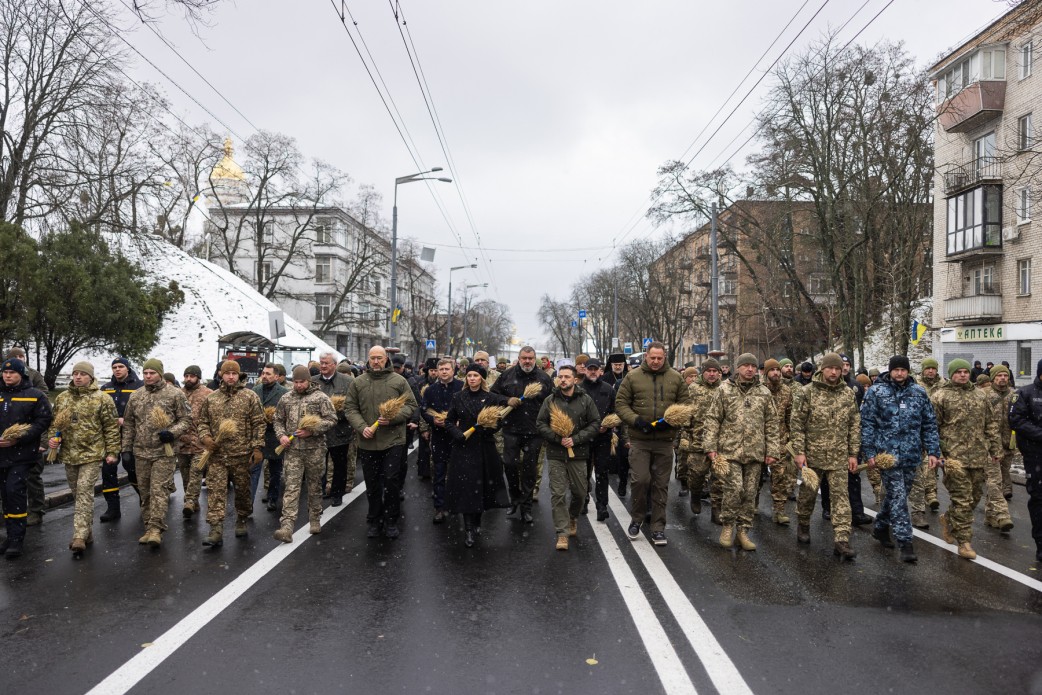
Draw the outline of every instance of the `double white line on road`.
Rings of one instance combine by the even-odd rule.
[[[89,691],[87,695],[123,695],[136,685],[199,631],[310,538],[309,525],[306,524],[294,533],[292,544],[280,544],[205,602]],[[354,487],[353,491],[345,496],[343,505],[336,507],[327,507],[323,512],[320,522],[324,525],[365,492],[365,482]]]
[[[632,547],[661,594],[709,676],[718,692],[730,695],[753,695],[751,690],[734,664],[649,542],[642,536]],[[614,537],[606,524],[591,522],[595,537],[603,552],[665,690],[669,693],[696,693],[694,685],[622,553]],[[630,517],[629,511],[614,492],[610,490],[610,508],[624,528]]]

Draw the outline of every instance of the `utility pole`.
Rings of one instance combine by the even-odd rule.
[[[711,302],[712,332],[710,349],[716,351],[720,350],[719,321],[719,274],[717,240],[717,226],[718,222],[717,211],[717,202],[712,202],[711,208],[710,246],[711,256]]]

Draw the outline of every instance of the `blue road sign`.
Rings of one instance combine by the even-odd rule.
[[[625,342],[623,349],[624,354],[628,355],[633,353],[633,346],[631,342]]]
[[[576,320],[572,320],[571,323],[571,327],[577,327],[578,325],[577,321]]]
[[[644,338],[642,342],[642,347],[645,351],[649,345],[653,342],[653,338]]]
[[[707,355],[709,354],[709,348],[708,344],[696,344],[692,346],[692,351],[694,354]]]
[[[585,319],[587,318],[587,314],[586,310],[579,310],[578,313],[578,318],[581,319]]]
[[[427,339],[425,345],[426,350],[436,350],[436,339]]]

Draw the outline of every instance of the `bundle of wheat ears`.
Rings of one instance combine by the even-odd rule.
[[[894,456],[886,452],[881,452],[875,456],[875,465],[878,470],[888,470],[893,468],[896,464],[896,460]],[[862,464],[857,467],[858,472],[865,470],[868,468],[867,464]]]
[[[520,399],[522,401],[527,398],[534,398],[542,393],[542,385],[537,382],[535,382],[526,386]],[[513,411],[514,407],[507,407],[503,415],[504,418]]]
[[[690,422],[693,412],[693,406],[684,404],[675,404],[668,406],[662,417],[651,424],[656,427],[660,424],[665,423],[673,427],[686,427]]]
[[[617,450],[617,446],[619,441],[619,437],[616,433],[612,433],[611,440],[611,445],[610,454],[615,457]]]
[[[571,418],[555,403],[551,401],[549,410],[551,431],[563,438],[566,438],[571,436],[575,426]],[[569,458],[574,458],[574,452],[572,448],[568,446],[567,450]]]
[[[378,409],[379,417],[384,419],[391,420],[397,417],[408,400],[408,394],[401,394],[401,395],[383,402],[379,404]],[[375,431],[379,426],[378,420],[371,425],[371,429]]]
[[[66,409],[56,415],[52,423],[55,430],[55,437],[59,443],[59,448],[49,448],[47,455],[46,460],[52,463],[56,461],[59,453],[62,436],[62,431],[66,429],[72,422],[72,415],[71,411]]]
[[[949,458],[945,458],[943,464],[945,473],[955,476],[962,476],[966,474],[966,470],[964,465],[960,460]]]
[[[231,419],[226,419],[222,421],[214,438],[214,447],[215,449],[226,443],[232,437],[238,432],[238,427],[235,421]],[[200,457],[197,464],[197,470],[203,470],[207,467],[209,459],[212,453],[210,450],[206,450]]]
[[[31,428],[31,425],[23,423],[19,423],[7,427],[0,436],[0,439],[7,441],[14,441],[19,439],[26,435]]]
[[[612,413],[605,416],[602,421],[601,426],[606,429],[613,429],[622,425],[622,422],[620,416],[614,413]]]
[[[469,439],[476,430],[478,426],[489,429],[493,429],[497,427],[500,419],[507,408],[506,406],[485,406],[478,413],[476,426],[470,428],[464,432],[465,439]]]
[[[266,423],[270,424],[273,422],[276,411],[276,406],[268,406],[264,408],[264,415]]]
[[[312,434],[321,422],[320,416],[313,414],[307,414],[299,419],[297,426],[297,431],[306,430]],[[275,450],[276,454],[282,454],[289,445],[296,439],[296,434],[289,435],[289,444],[277,446]]]
[[[172,424],[172,419],[161,406],[154,406],[150,412],[147,419],[149,425],[158,431],[167,429]],[[163,443],[164,456],[174,456],[174,451],[171,443]]]
[[[811,491],[817,491],[820,486],[820,476],[808,465],[804,465],[801,470],[803,484],[808,486]]]
[[[435,420],[446,420],[448,413],[447,411],[440,411],[433,408],[427,408],[425,412]]]
[[[711,467],[713,474],[722,479],[726,479],[730,474],[730,465],[728,460],[724,456],[719,453],[717,453],[712,462]]]
[[[331,401],[335,411],[339,412],[343,412],[345,407],[346,401],[346,395],[335,395],[331,397]]]

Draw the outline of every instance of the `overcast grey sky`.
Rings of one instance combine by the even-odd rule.
[[[424,183],[399,187],[399,233],[437,247],[437,274],[444,303],[448,267],[478,261],[479,269],[455,272],[454,285],[490,282],[479,295],[509,304],[521,339],[541,343],[542,332],[535,315],[542,292],[564,295],[575,278],[609,264],[613,240],[663,233],[641,219],[660,163],[679,158],[786,23],[795,17],[790,27],[708,130],[707,135],[825,2],[825,6],[788,51],[794,54],[847,22],[839,38],[845,41],[867,25],[857,42],[900,40],[924,66],[1006,10],[1005,0],[892,0],[777,0],[688,1],[540,0],[521,3],[468,0],[401,0],[400,4],[437,112],[473,222],[473,229],[454,185],[434,184],[453,227],[448,226]],[[322,158],[382,192],[389,222],[395,178],[418,171],[338,18],[341,0],[231,0],[220,4],[196,38],[178,15],[166,18],[157,26],[185,57],[258,127],[293,135],[306,155]],[[447,166],[389,3],[385,0],[345,0],[352,35],[363,38],[415,144],[421,167]],[[126,35],[134,45],[243,137],[254,130],[147,30],[140,28]],[[771,81],[768,77],[694,160],[694,168],[716,166],[748,136],[747,128]],[[160,84],[177,109],[191,120],[223,128],[139,58],[135,76]],[[741,152],[732,161],[740,168],[745,158]],[[477,252],[476,232],[486,253]]]

